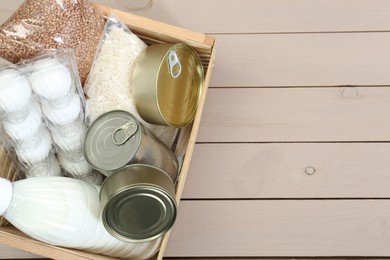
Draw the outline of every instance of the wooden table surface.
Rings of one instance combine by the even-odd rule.
[[[177,219],[165,254],[167,258],[207,258],[230,259],[320,257],[390,257],[390,8],[389,0],[155,0],[149,10],[131,11],[137,14],[214,36],[217,40],[216,63],[195,150]],[[0,0],[0,19],[4,20],[23,1]],[[142,1],[105,0],[98,2],[127,11]],[[8,248],[0,247],[0,258],[30,257],[30,255]]]

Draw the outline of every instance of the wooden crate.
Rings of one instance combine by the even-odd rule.
[[[179,204],[185,182],[195,144],[208,87],[213,69],[215,53],[215,39],[202,33],[194,32],[181,28],[135,15],[112,9],[106,6],[98,4],[94,4],[95,8],[106,18],[112,12],[123,22],[137,35],[148,44],[163,43],[176,43],[183,42],[195,48],[201,58],[205,73],[205,82],[204,91],[193,123],[181,130],[177,145],[176,154],[184,158],[177,185],[176,192],[176,200]],[[95,254],[49,245],[33,239],[23,234],[14,227],[3,224],[0,228],[0,243],[12,247],[16,248],[49,258],[60,259],[112,259],[112,258]],[[15,167],[4,149],[0,147],[0,176],[14,180]],[[169,237],[169,231],[164,237],[158,254],[154,258],[162,259]]]

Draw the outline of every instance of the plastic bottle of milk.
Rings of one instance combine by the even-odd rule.
[[[54,245],[79,249],[100,254],[108,255],[114,257],[144,259],[152,257],[159,249],[161,238],[145,243],[129,243],[118,240],[110,235],[105,229],[100,218],[99,207],[99,194],[98,187],[92,184],[75,179],[64,177],[47,176],[32,178],[12,182],[0,177],[0,214],[17,228],[26,234],[38,240]]]

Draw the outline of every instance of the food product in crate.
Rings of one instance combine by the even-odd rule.
[[[32,72],[30,78],[31,85],[34,91],[40,98],[44,99],[42,103],[47,103],[53,106],[60,107],[65,105],[69,102],[69,98],[72,97],[70,94],[75,84],[70,71],[67,67],[54,58],[48,58],[38,60],[31,65]]]
[[[17,155],[19,159],[23,164],[26,169],[26,177],[51,176],[61,176],[61,170],[58,161],[54,155],[52,148],[52,141],[49,132],[46,127],[41,127],[39,131],[32,137],[28,139],[25,139],[16,145],[15,150]]]
[[[76,1],[72,0],[26,0],[21,6],[4,24],[0,26],[0,56],[14,63],[18,62],[22,59],[29,59],[35,57],[43,50],[69,48],[75,49],[81,81],[84,82],[90,69],[104,26],[104,20],[95,10],[87,0],[80,0]]]
[[[135,60],[142,51],[148,46],[142,41],[123,24],[112,17],[106,23],[104,35],[86,82],[84,86],[84,90],[87,97],[87,108],[86,115],[87,121],[92,122],[101,115],[109,111],[118,109],[127,111],[135,115],[136,110],[132,98],[132,89],[130,85],[130,76],[134,67]]]
[[[58,50],[25,62],[24,70],[28,73],[32,88],[42,105],[42,112],[53,138],[54,144],[57,149],[57,153],[61,155],[60,164],[65,171],[67,176],[85,180],[96,180],[92,183],[101,184],[102,178],[96,178],[96,173],[92,173],[92,167],[85,167],[86,162],[84,158],[78,158],[75,161],[73,154],[78,154],[82,155],[82,142],[84,135],[86,126],[83,120],[84,101],[83,92],[76,67],[74,55],[71,50]],[[84,166],[79,162],[84,160]]]
[[[1,111],[3,115],[2,125],[5,131],[11,139],[7,139],[3,136],[4,141],[15,150],[16,154],[27,177],[48,176],[57,176],[61,175],[61,170],[59,164],[52,151],[52,143],[50,135],[46,127],[42,121],[42,117],[41,108],[38,102],[31,94],[32,91],[28,80],[23,73],[18,70],[16,66],[10,66],[3,69],[0,73],[0,95]]]
[[[22,120],[14,121],[10,121],[6,119],[4,121],[4,128],[7,134],[16,142],[22,142],[22,141],[33,137],[37,133],[39,128],[43,127],[43,123],[42,118],[41,109],[38,102],[35,98],[31,98],[29,104],[23,108],[27,113]],[[12,100],[18,100],[17,97]],[[19,90],[16,87],[15,90]]]
[[[87,123],[91,123],[99,116],[109,111],[116,110],[123,110],[132,114],[168,146],[172,145],[176,130],[168,127],[158,126],[152,125],[147,123],[139,116],[134,103],[133,94],[133,88],[130,80],[136,60],[140,53],[148,46],[133,33],[121,22],[114,17],[110,17],[107,21],[102,40],[90,72],[84,86],[84,90],[87,96],[86,107],[86,119]]]
[[[31,89],[29,81],[18,71],[7,66],[6,69],[0,70],[0,111],[3,115],[7,121],[12,122],[22,121],[26,117],[28,113],[28,104],[31,100]]]
[[[4,85],[0,81],[0,92],[12,97],[13,101],[18,104],[29,103],[15,111],[9,111],[12,102],[2,102],[6,109],[2,112],[5,114],[3,122],[5,130],[12,139],[12,144],[19,159],[23,165],[27,176],[61,175],[61,169],[58,160],[54,157],[53,142],[57,151],[62,153],[62,159],[66,156],[69,160],[61,160],[67,164],[63,168],[68,176],[85,180],[93,180],[93,184],[101,184],[102,177],[93,172],[91,167],[80,167],[80,159],[74,160],[74,153],[82,155],[82,143],[86,129],[84,121],[84,96],[77,70],[73,50],[56,50],[37,57],[5,68],[0,73],[0,77],[4,78]],[[31,97],[29,102],[24,100],[26,96]],[[26,92],[18,97],[18,92]],[[10,117],[14,121],[7,121]],[[45,120],[43,124],[42,116]],[[73,168],[69,165],[73,163]],[[82,158],[86,164],[85,158]],[[22,103],[19,99],[23,99]]]
[[[84,153],[87,160],[93,167],[108,176],[113,172],[129,164],[136,163],[143,163],[159,167],[169,174],[174,182],[176,182],[178,170],[178,165],[176,157],[169,148],[165,145],[136,119],[132,114],[122,110],[114,110],[106,113],[97,118],[88,129],[84,141]]]
[[[66,154],[62,152],[58,152],[57,156],[60,163],[64,170],[72,175],[76,179],[83,180],[93,184],[100,185],[103,181],[102,175],[98,172],[93,170],[92,168],[86,160],[81,152],[77,152],[70,154]]]
[[[113,257],[143,259],[149,258],[155,254],[160,245],[161,239],[156,239],[146,243],[125,243],[111,236],[105,229],[100,217],[99,192],[96,186],[79,180],[62,177],[44,177],[40,178],[32,178],[13,182],[0,178],[0,213],[12,224],[26,234],[36,239],[49,244],[79,249],[100,254],[108,255]]]
[[[176,182],[178,171],[178,163],[176,158],[172,151],[165,145],[151,132],[146,128],[131,114],[122,110],[115,110],[106,113],[97,118],[88,129],[84,141],[84,152],[86,160],[96,169],[108,176],[113,172],[129,164],[140,163],[146,164],[158,167],[171,176],[173,182]]]
[[[193,121],[203,91],[204,75],[203,67],[200,58],[194,49],[183,43],[177,44],[155,44],[150,46],[139,55],[132,77],[133,88],[135,104],[139,115],[147,122],[152,124],[165,125],[173,127],[182,127],[187,125]]]
[[[105,227],[110,234],[123,241],[130,242],[143,242],[150,241],[162,236],[171,229],[176,219],[175,185],[169,175],[160,169],[149,165],[141,164],[132,164],[117,171],[108,177],[104,182],[100,191],[100,195],[102,210],[102,220]]]

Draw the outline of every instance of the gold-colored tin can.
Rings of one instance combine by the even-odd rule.
[[[145,49],[140,55],[137,61],[132,77],[133,93],[136,107],[138,112],[143,119],[151,124],[166,125],[173,127],[182,127],[192,122],[195,116],[198,105],[203,91],[204,77],[204,73],[200,58],[194,49],[183,43],[177,44],[158,44],[152,45]]]
[[[111,235],[120,240],[127,242],[145,242],[153,240],[163,235],[170,230],[175,221],[177,211],[175,199],[175,186],[169,175],[160,169],[153,166],[141,164],[134,164],[125,167],[119,170],[108,177],[101,186],[100,195],[102,214],[102,220],[105,228]]]

